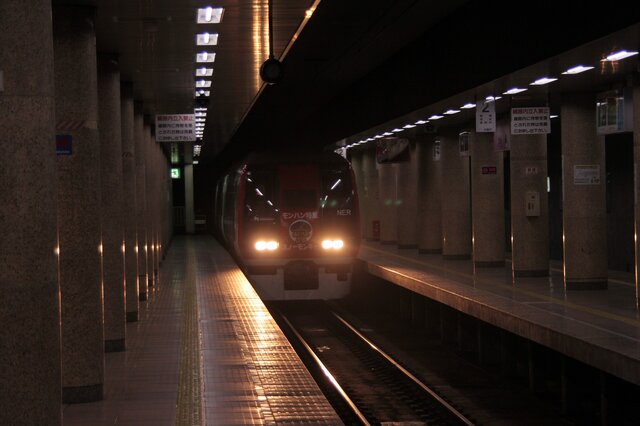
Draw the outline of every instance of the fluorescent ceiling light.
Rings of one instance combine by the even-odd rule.
[[[207,113],[205,112],[195,112],[195,117],[206,117],[207,115]]]
[[[446,115],[451,115],[456,114],[460,112],[460,110],[450,109],[443,113]]]
[[[529,84],[532,85],[545,85],[558,80],[557,79],[557,78],[542,77],[544,78],[540,78]]]
[[[202,33],[196,34],[196,44],[199,46],[213,46],[217,45],[218,41],[218,34],[216,33],[212,33],[204,32],[206,33]]]
[[[444,117],[443,115],[437,115],[435,114],[430,117],[429,116],[429,120],[436,120],[440,119]]]
[[[414,124],[405,124],[407,125],[403,126],[404,129],[408,129],[416,127],[416,125]]]
[[[224,12],[224,8],[220,7],[208,7],[204,8],[197,8],[197,23],[202,24],[211,24],[220,23]]]
[[[213,70],[213,68],[200,67],[202,68],[196,68],[196,76],[199,77],[207,77],[212,76]]]
[[[464,109],[468,109],[475,108],[476,106],[475,104],[471,103],[465,103],[464,105],[459,108]]]
[[[511,95],[521,93],[529,89],[524,88],[519,88],[515,87],[510,89],[505,92],[502,93],[506,95]]]
[[[208,90],[198,90],[195,92],[195,96],[204,96],[209,97],[210,95],[210,91]]]
[[[196,123],[202,123],[206,122],[206,118],[203,118],[197,117],[195,120]]]
[[[414,124],[418,125],[422,125],[427,123],[430,121],[426,120],[419,120],[414,123]]]
[[[496,101],[502,98],[501,96],[488,96],[484,99],[488,102]]]
[[[558,118],[560,116],[556,115],[550,115],[550,119]]]
[[[210,81],[212,80],[197,80],[196,83],[196,87],[199,88],[207,88],[211,87],[212,82]]]
[[[196,57],[196,61],[199,63],[213,63],[215,60],[216,53],[214,52],[208,52],[204,51],[206,52],[197,53]]]
[[[384,135],[382,136],[392,136],[393,134],[394,133],[386,132],[382,134]]]
[[[374,138],[370,137],[371,138],[367,138],[366,141],[369,142],[374,140]]]
[[[404,128],[396,128],[392,130],[392,132],[397,133],[401,132],[405,130]]]
[[[568,75],[572,75],[582,73],[582,72],[590,70],[594,68],[593,66],[588,66],[578,65],[569,69],[562,73],[563,74]]]
[[[601,61],[618,61],[638,54],[638,51],[631,51],[631,52],[624,50],[613,53],[609,55],[604,59]]]
[[[373,137],[376,139],[378,139],[383,137],[384,136],[380,134]]]
[[[193,109],[195,110],[193,111],[198,112],[205,112],[206,114],[207,108],[205,107],[198,107]]]

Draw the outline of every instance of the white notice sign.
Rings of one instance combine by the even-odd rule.
[[[600,185],[600,165],[574,165],[574,185]]]
[[[525,108],[511,108],[511,135],[537,134],[546,134],[550,133],[550,126],[549,107],[527,107]]]
[[[496,126],[495,101],[478,101],[476,104],[476,132],[496,132]]]
[[[163,115],[156,115],[156,132],[155,134],[157,142],[190,142],[196,140],[195,133],[195,114],[165,114]]]

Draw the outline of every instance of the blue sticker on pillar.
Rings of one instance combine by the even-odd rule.
[[[72,155],[72,135],[56,135],[56,155]]]

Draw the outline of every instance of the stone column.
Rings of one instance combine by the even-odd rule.
[[[471,223],[470,198],[469,157],[460,155],[459,148],[459,137],[457,132],[447,132],[440,135],[442,168],[442,193],[447,195],[442,198],[442,226],[443,246],[442,251],[444,259],[469,259],[471,255]]]
[[[185,232],[188,234],[193,234],[195,230],[194,217],[194,199],[193,176],[193,166],[192,162],[193,146],[190,142],[183,145],[184,149],[184,174],[185,196]]]
[[[56,251],[57,243],[57,170],[53,139],[55,123],[53,42],[50,0],[31,1],[26,9],[23,0],[3,0],[0,4],[0,136],[0,241],[0,405],[0,424],[62,425],[59,294]]]
[[[147,258],[147,280],[149,288],[154,287],[155,283],[155,276],[153,271],[155,260],[153,229],[154,218],[153,203],[153,179],[152,174],[153,168],[153,164],[151,133],[151,121],[149,116],[144,116],[144,142],[143,152],[145,164],[145,192],[146,196],[145,213],[145,224],[147,240],[146,248]]]
[[[97,125],[98,121],[96,46],[93,8],[74,6],[56,6],[53,11],[57,133],[68,135],[71,141],[70,154],[57,156],[59,183],[58,188],[59,275],[62,300],[62,355],[63,403],[74,403],[100,400],[103,396],[104,370],[103,296],[101,269],[101,218],[100,147]]]
[[[397,244],[400,249],[418,249],[417,230],[417,198],[418,194],[417,185],[417,176],[416,167],[417,161],[415,147],[415,143],[411,142],[409,149],[409,161],[396,164],[397,179],[396,179],[398,199],[396,205],[397,229]]]
[[[514,276],[547,276],[549,272],[549,225],[548,198],[546,189],[547,167],[547,135],[511,135],[510,165],[511,197],[511,229],[512,251],[512,267]]]
[[[470,132],[471,169],[472,197],[472,244],[474,267],[483,267],[504,266],[505,249],[504,196],[503,152],[494,150],[494,133],[482,133]]]
[[[126,327],[125,292],[124,237],[123,179],[121,123],[120,80],[118,60],[115,55],[98,54],[98,88],[99,110],[101,185],[102,199],[101,209],[104,301],[104,321],[105,352],[123,351],[125,347]]]
[[[362,163],[364,183],[363,188],[365,201],[363,210],[361,216],[364,226],[364,238],[370,241],[375,240],[379,240],[380,208],[378,173],[376,165],[376,159],[375,148],[371,148],[364,152]],[[376,227],[378,234],[374,236],[374,227]]]
[[[424,135],[419,137],[417,145],[418,169],[418,245],[419,253],[432,254],[442,253],[442,219],[441,186],[442,176],[440,155],[440,139]]]
[[[605,154],[603,138],[599,138],[596,133],[596,100],[592,93],[563,94],[561,109],[561,121],[563,168],[563,226],[565,286],[566,290],[586,289],[606,289],[608,272],[607,232],[606,219]]]
[[[380,201],[379,205],[380,217],[380,242],[383,244],[397,244],[397,238],[396,193],[396,165],[391,163],[378,164],[379,187]]]
[[[125,213],[124,220],[125,242],[125,270],[126,292],[126,316],[127,322],[134,322],[138,320],[139,310],[138,265],[138,258],[136,191],[136,175],[134,129],[134,111],[133,88],[131,83],[121,83],[121,122],[123,185],[123,209]]]
[[[153,190],[152,194],[153,200],[153,239],[154,261],[153,265],[154,279],[157,286],[159,279],[159,271],[161,255],[160,229],[161,213],[161,209],[159,199],[161,192],[161,186],[159,170],[161,159],[161,149],[155,138],[155,132],[152,132],[151,136],[153,169],[152,175],[153,179]]]
[[[134,102],[134,130],[135,152],[136,178],[136,222],[138,246],[137,245],[138,265],[138,291],[140,301],[147,301],[148,283],[147,244],[146,213],[146,183],[144,131],[144,124],[142,103]]]
[[[366,222],[363,214],[366,209],[366,201],[364,193],[365,192],[364,188],[363,161],[364,152],[360,149],[356,150],[351,150],[350,153],[351,164],[354,174],[356,187],[358,198],[361,223],[361,233],[363,237],[365,234],[365,230]]]
[[[640,190],[640,178],[639,174],[640,162],[640,82],[636,81],[633,91],[633,130],[634,152],[634,198],[635,220],[635,233],[634,237],[635,251],[635,272],[636,296],[637,306],[640,306],[640,243],[638,240],[638,235],[640,232],[640,205],[638,201]]]

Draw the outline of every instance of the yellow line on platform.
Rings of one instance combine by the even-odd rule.
[[[193,250],[190,246],[187,250],[186,269],[186,274],[182,289],[183,295],[182,338],[176,416],[176,426],[203,426],[201,369],[200,362],[200,345],[198,324],[197,291],[195,275],[195,256]]]
[[[634,326],[640,326],[640,320],[627,317],[615,314],[598,309],[562,300],[549,296],[516,287],[498,283],[463,272],[452,270],[447,268],[411,258],[405,257],[398,254],[368,246],[362,245],[361,248],[373,251],[388,256],[394,257],[417,264],[471,280],[473,282],[508,290],[516,292],[520,294],[539,299],[544,301],[561,305],[565,307],[577,310],[628,324]],[[618,280],[609,280],[613,282]]]

